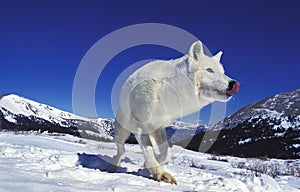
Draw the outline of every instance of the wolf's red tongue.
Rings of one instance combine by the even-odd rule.
[[[231,90],[228,90],[225,92],[229,95],[233,95],[237,93],[238,93],[240,85],[239,81],[238,83],[237,81],[233,86]]]

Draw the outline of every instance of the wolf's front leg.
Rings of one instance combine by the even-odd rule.
[[[150,168],[151,171],[154,179],[155,180],[160,182],[161,181],[168,183],[175,184],[177,185],[177,183],[175,179],[171,174],[167,172],[160,166],[156,167]]]
[[[159,181],[161,181],[173,184],[177,184],[177,183],[174,177],[169,173],[164,170],[160,165],[157,160],[155,156],[154,150],[149,138],[149,135],[146,134],[142,135],[137,135],[136,133],[136,137],[141,147],[145,160],[145,166],[150,172],[153,176],[154,180],[161,182]]]
[[[171,153],[170,148],[168,143],[167,138],[166,132],[164,128],[159,128],[161,129],[158,129],[149,135],[153,148],[158,148],[159,152],[159,154],[155,154],[157,160],[159,164],[163,164],[167,162],[171,159]]]

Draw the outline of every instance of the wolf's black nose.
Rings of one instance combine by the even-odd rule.
[[[227,88],[226,93],[228,96],[232,96],[232,95],[237,93],[239,91],[240,83],[236,81],[233,80],[229,82],[228,89]]]
[[[234,86],[237,82],[233,80],[229,82],[228,90],[232,90]]]

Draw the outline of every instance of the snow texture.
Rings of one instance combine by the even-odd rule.
[[[38,135],[33,133],[25,135],[1,132],[0,137],[0,191],[6,192],[13,191],[89,191],[131,191],[225,191],[246,192],[251,191],[255,192],[262,191],[262,192],[283,191],[293,192],[299,191],[300,185],[300,177],[278,175],[275,179],[265,174],[257,174],[240,166],[233,166],[241,164],[247,167],[246,163],[251,163],[252,159],[244,159],[226,156],[220,156],[218,160],[210,155],[186,150],[178,146],[172,146],[172,160],[163,167],[174,176],[178,182],[178,186],[152,180],[147,170],[143,168],[143,157],[138,145],[126,144],[126,155],[116,173],[110,173],[104,172],[109,163],[108,163],[116,152],[116,146],[112,143],[99,142],[82,139],[68,135],[64,136],[50,136],[46,134]],[[275,161],[281,165],[286,161],[281,160],[271,160]]]

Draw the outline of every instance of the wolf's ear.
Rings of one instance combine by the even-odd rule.
[[[220,62],[221,58],[221,57],[223,53],[222,51],[219,51],[216,55],[212,57],[213,59],[219,62]]]
[[[202,42],[201,41],[197,41],[195,42],[191,45],[191,46],[189,50],[189,56],[193,58],[194,60],[198,61],[200,58],[201,57],[204,55]]]

